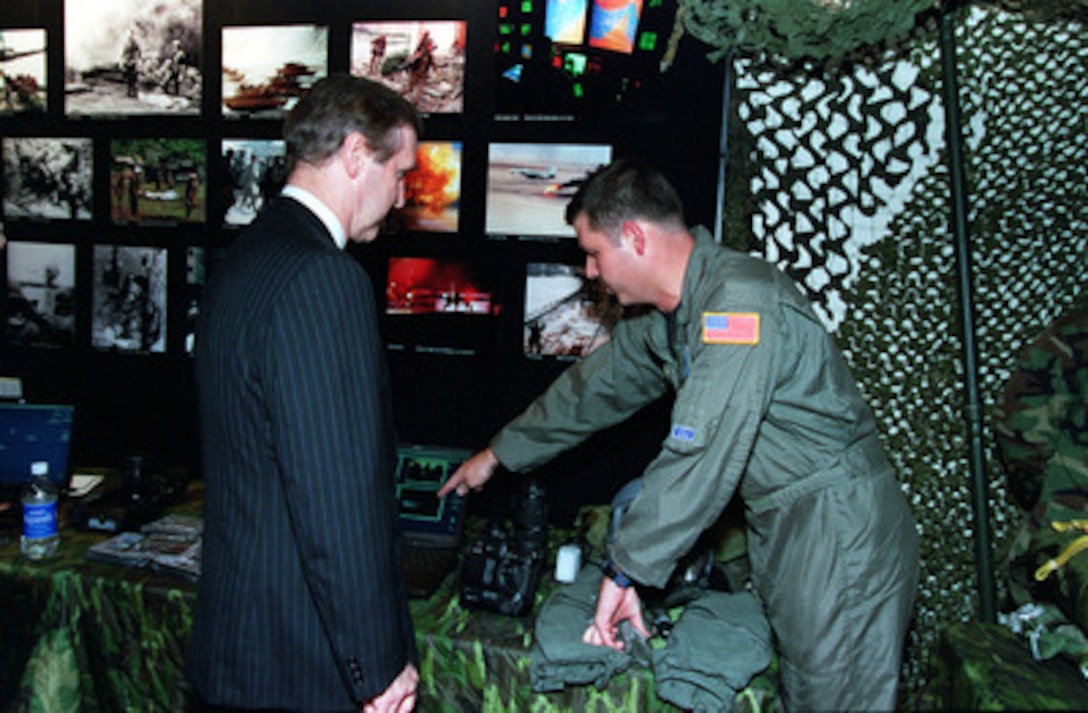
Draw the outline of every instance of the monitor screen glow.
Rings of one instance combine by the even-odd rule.
[[[592,47],[629,54],[634,50],[642,9],[642,0],[593,0],[593,7],[590,24],[589,43]]]
[[[547,0],[545,7],[545,24],[544,33],[553,43],[577,45],[584,43],[586,23],[587,0]]]

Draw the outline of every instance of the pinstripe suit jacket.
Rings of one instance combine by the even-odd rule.
[[[371,283],[359,263],[338,248],[319,219],[294,199],[280,197],[239,236],[212,275],[198,324],[195,361],[199,397],[205,489],[205,526],[202,577],[199,583],[187,667],[189,680],[207,702],[224,705],[302,710],[358,710],[358,703],[381,692],[417,654],[404,583],[393,480],[395,441],[387,373]]]

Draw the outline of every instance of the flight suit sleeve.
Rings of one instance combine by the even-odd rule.
[[[615,326],[610,340],[579,362],[568,368],[535,400],[493,438],[490,446],[504,467],[516,473],[540,466],[586,439],[595,432],[621,422],[664,394],[668,387],[654,354],[661,342],[660,315],[646,314],[623,320]]]
[[[678,560],[690,550],[702,532],[717,519],[734,493],[750,459],[761,421],[770,403],[777,337],[769,319],[763,319],[758,344],[700,344],[691,361],[691,370],[678,393],[672,412],[670,429],[660,452],[644,471],[643,488],[624,515],[610,556],[629,577],[640,583],[658,587],[665,586]]]

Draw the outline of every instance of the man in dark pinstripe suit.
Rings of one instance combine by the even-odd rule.
[[[284,133],[291,170],[285,189],[236,240],[210,281],[197,332],[195,363],[199,393],[205,488],[204,552],[187,666],[197,709],[400,712],[414,708],[418,657],[405,591],[393,477],[395,446],[389,387],[372,285],[359,263],[343,251],[346,241],[371,242],[390,207],[404,203],[404,173],[414,166],[421,121],[409,102],[377,83],[337,74],[317,82],[285,119]]]

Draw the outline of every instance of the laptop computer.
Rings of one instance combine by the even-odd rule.
[[[16,402],[0,402],[0,509],[0,526],[7,528],[20,526],[19,504],[23,487],[29,481],[32,462],[45,461],[49,463],[49,477],[60,495],[67,490],[70,478],[69,459],[74,407],[66,404],[31,404]]]
[[[437,496],[438,489],[471,453],[461,449],[419,445],[403,445],[398,448],[396,472],[396,492],[399,509],[399,519],[403,536],[405,572],[409,596],[423,599],[432,595],[459,561],[463,532],[464,499],[453,492],[442,499]]]

